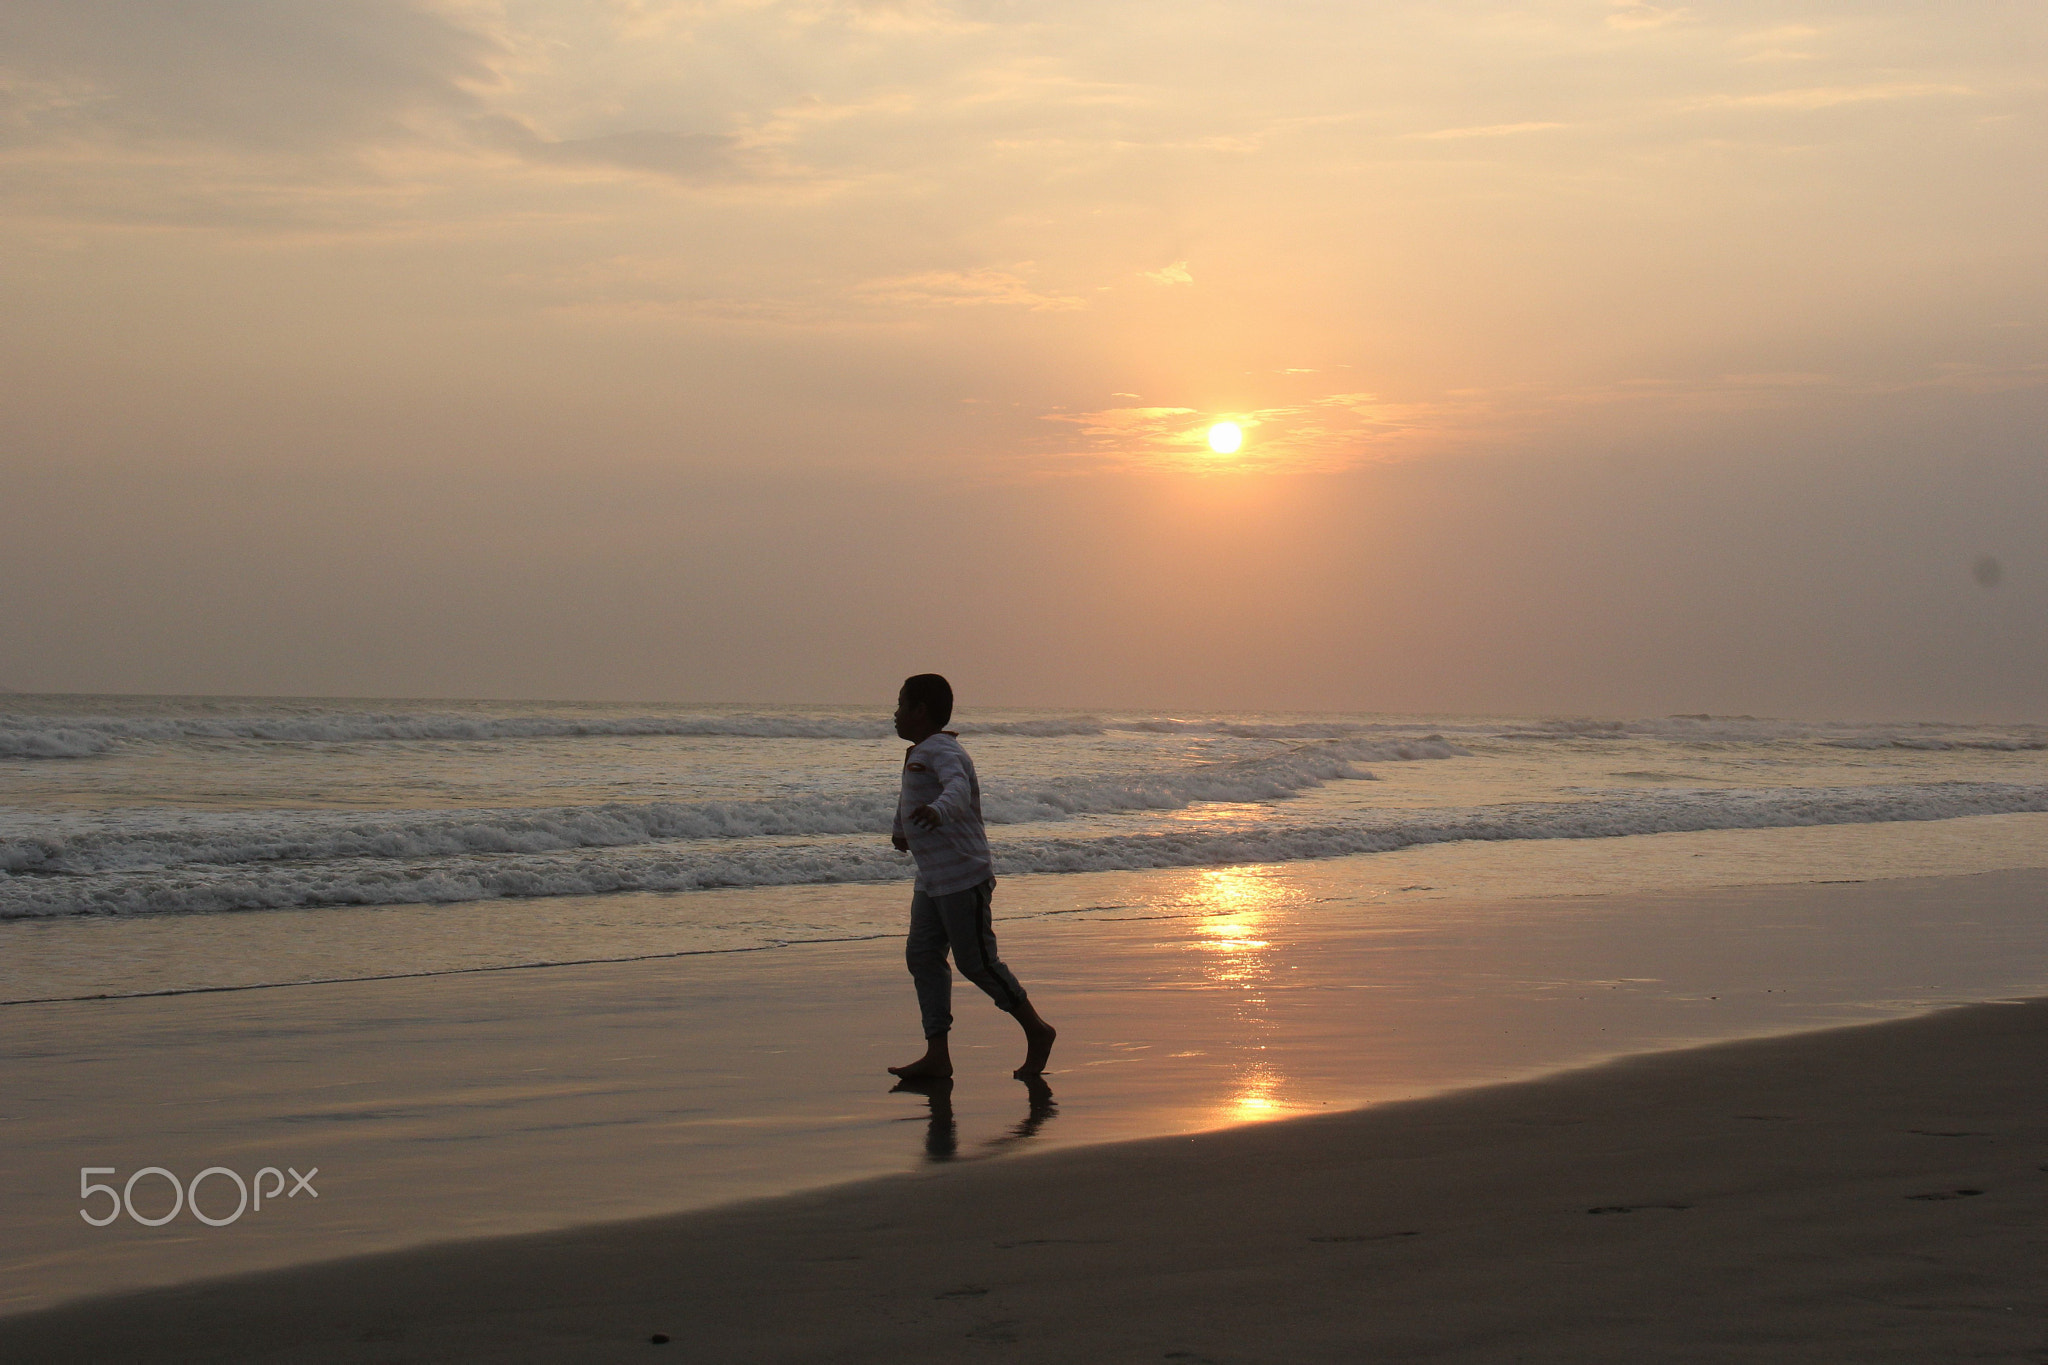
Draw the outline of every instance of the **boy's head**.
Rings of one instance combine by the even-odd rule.
[[[949,723],[953,707],[953,694],[949,682],[941,675],[929,673],[907,677],[901,688],[895,716],[899,736],[907,738],[906,725],[922,720],[934,733]]]

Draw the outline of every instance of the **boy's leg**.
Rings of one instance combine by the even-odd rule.
[[[1027,1002],[1026,993],[1008,967],[999,958],[992,923],[992,880],[965,891],[928,899],[950,945],[954,964],[1003,1011],[1016,1015]]]
[[[1013,973],[999,958],[992,922],[993,879],[969,890],[931,899],[952,949],[953,962],[1002,1009],[1016,1018],[1027,1039],[1027,1057],[1014,1074],[1022,1079],[1042,1074],[1057,1031],[1040,1017]]]
[[[951,973],[947,964],[948,942],[945,927],[932,898],[921,890],[913,891],[909,932],[906,939],[905,960],[914,982],[927,1049],[923,1057],[904,1066],[887,1068],[892,1073],[907,1079],[925,1079],[951,1076],[948,1036],[952,1020],[950,1009]]]
[[[951,1028],[950,1000],[952,977],[947,963],[948,933],[935,900],[920,889],[914,891],[911,904],[910,924],[905,953],[906,964],[913,979],[920,1010],[923,1033],[928,1038],[945,1035]]]

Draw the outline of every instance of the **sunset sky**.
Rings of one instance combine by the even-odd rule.
[[[885,702],[907,671],[948,671],[969,703],[1062,706],[2048,719],[2048,10],[2035,1],[1651,4],[1604,0],[932,3],[606,0],[7,0],[0,8],[0,361],[0,686],[23,691]],[[1210,452],[1208,428],[1241,426],[1236,455]]]

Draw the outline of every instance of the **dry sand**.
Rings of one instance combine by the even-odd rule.
[[[1962,1008],[1900,1021],[1639,1057],[1561,1075],[1325,1117],[927,1170],[837,1189],[658,1219],[422,1249],[72,1305],[0,1321],[0,1356],[10,1361],[1051,1361],[1896,1362],[2048,1361],[2048,1001]]]

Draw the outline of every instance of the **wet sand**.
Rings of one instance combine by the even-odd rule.
[[[582,1235],[574,1230],[915,1171],[950,1174],[1031,1155],[1377,1105],[1715,1040],[1824,1028],[1968,1001],[2041,994],[2048,981],[2048,872],[2015,871],[1959,877],[1410,906],[1357,901],[1353,871],[1339,862],[1189,873],[1184,897],[1149,902],[1145,919],[1097,919],[1094,883],[1048,878],[1035,894],[1082,895],[1077,904],[1004,926],[1005,950],[1063,1032],[1046,1095],[1011,1081],[1017,1034],[965,986],[957,997],[959,1081],[944,1095],[894,1092],[882,1067],[915,1051],[914,1008],[894,942],[844,943],[765,953],[150,999],[7,1007],[0,1070],[0,1305],[13,1314],[100,1295],[349,1257],[510,1234]],[[176,1172],[318,1167],[318,1198],[294,1195],[214,1229],[183,1214],[161,1227],[81,1221],[80,1167],[115,1167],[114,1183],[150,1164]],[[169,1188],[150,1176],[134,1192],[143,1217],[169,1208]],[[224,1217],[235,1192],[215,1176],[206,1206]],[[1,1318],[0,1357],[11,1332],[39,1329]]]
[[[2048,1347],[2048,1091],[2048,1001],[1960,1008],[1893,1022],[1627,1059],[1561,1075],[1325,1117],[969,1164],[694,1214],[371,1257],[0,1320],[0,1351],[13,1360],[959,1361],[1353,1361],[2040,1361]]]

